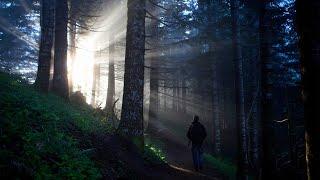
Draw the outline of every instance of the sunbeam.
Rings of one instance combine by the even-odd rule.
[[[25,34],[20,31],[14,26],[10,25],[4,18],[0,17],[0,28],[7,32],[8,33],[14,36],[18,39],[28,44],[32,47],[36,49],[39,49],[39,47],[38,43],[34,42],[34,40],[29,38],[29,36]]]
[[[69,77],[72,77],[73,91],[81,91],[86,98],[87,103],[92,103],[92,94],[95,90],[95,102],[91,105],[95,106],[104,107],[106,103],[107,90],[108,84],[108,72],[110,57],[110,47],[113,46],[117,49],[124,48],[123,40],[125,40],[126,32],[126,23],[127,19],[126,12],[126,3],[116,3],[113,5],[107,7],[106,13],[102,14],[90,28],[92,31],[88,33],[77,35],[77,40],[76,53],[74,59],[71,59],[70,52],[68,56],[68,65]],[[115,77],[115,98],[118,99],[116,106],[117,109],[121,109],[123,80],[121,76],[123,76],[121,72],[123,68],[124,58],[124,50],[112,52],[113,60],[118,71]],[[93,90],[94,66],[98,66],[100,74],[98,79],[97,79],[99,86],[94,89]]]
[[[319,3],[314,0],[306,2],[302,0],[253,1],[231,0],[0,0],[0,179],[182,179],[303,179],[318,180],[320,163],[319,136],[319,107],[320,77],[319,56],[320,48]]]

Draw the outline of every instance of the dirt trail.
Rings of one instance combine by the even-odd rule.
[[[176,180],[176,179],[187,180],[194,180],[192,179],[210,180],[214,179],[218,180],[222,178],[214,178],[215,176],[208,176],[202,173],[198,173],[193,171],[186,166],[182,166],[178,162],[177,164],[173,163],[172,164],[156,165],[146,164],[144,160],[137,152],[133,146],[123,145],[128,143],[114,136],[105,136],[101,137],[94,136],[96,137],[91,137],[96,141],[94,145],[96,149],[95,158],[98,163],[99,163],[103,170],[102,174],[104,179],[143,179]],[[124,176],[122,177],[117,176],[115,172],[117,171],[117,167],[121,161],[123,165],[128,168],[128,172],[124,172]],[[129,171],[134,173],[134,177],[131,176],[127,177],[127,174]]]
[[[161,131],[158,131],[157,134],[150,135],[152,139],[156,141],[158,140],[162,142],[164,147],[162,149],[166,156],[166,158],[171,167],[178,169],[182,171],[193,173],[198,175],[205,179],[228,179],[225,177],[217,170],[205,163],[204,166],[203,170],[199,172],[194,171],[191,150],[191,143],[189,147],[187,142],[183,143],[181,143],[175,135],[168,129],[161,129]]]

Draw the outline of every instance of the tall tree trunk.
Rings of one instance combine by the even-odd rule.
[[[304,98],[305,128],[306,152],[307,171],[308,179],[311,180],[315,180],[320,179],[320,137],[319,133],[320,127],[320,84],[319,82],[320,76],[320,26],[319,22],[320,16],[320,4],[318,0],[297,0],[296,4],[297,16],[297,28],[300,38],[299,42],[300,48],[300,59],[302,70],[303,100]]]
[[[110,33],[109,38],[109,61],[108,78],[108,86],[107,93],[106,108],[108,112],[113,112],[113,108],[115,92],[115,73],[114,62],[115,44],[115,39],[113,34],[111,35]]]
[[[72,93],[73,91],[73,81],[72,72],[74,67],[76,51],[76,33],[77,29],[75,17],[76,15],[76,7],[75,3],[77,3],[76,0],[71,0],[70,3],[69,23],[69,43],[70,43],[68,47],[70,55],[70,59],[67,60],[70,61],[71,61],[71,68],[69,68],[69,74],[70,74],[68,78],[69,88],[69,92]]]
[[[96,51],[95,58],[93,68],[93,79],[92,88],[91,105],[94,107],[98,106],[97,105],[96,100],[99,94],[98,94],[100,86],[100,64],[97,63],[97,58],[98,60],[101,56],[101,50],[97,52]]]
[[[150,93],[149,112],[149,117],[148,132],[154,132],[156,129],[155,125],[157,118],[159,105],[158,88],[158,69],[157,69],[155,61],[156,61],[156,58],[152,58],[151,60],[150,79]]]
[[[215,62],[212,63],[212,103],[214,128],[214,153],[216,156],[220,156],[221,154],[221,122],[219,108],[219,99],[218,82],[218,72],[216,59],[215,58]]]
[[[163,110],[161,111],[166,112],[167,111],[168,103],[168,96],[167,98],[168,91],[166,87],[168,83],[167,84],[167,80],[164,80],[163,84],[164,88],[163,86],[164,96],[163,94],[164,103]]]
[[[187,111],[187,102],[186,104],[187,98],[187,94],[186,81],[186,77],[185,72],[183,69],[182,78],[182,95],[181,99],[182,103],[181,106],[182,104],[181,111],[182,109],[182,113],[186,113]]]
[[[144,64],[145,42],[145,21],[146,9],[145,11],[146,4],[145,0],[129,0],[127,6],[128,4],[128,20],[127,27],[126,46],[125,65],[123,99],[122,110],[121,115],[121,119],[118,130],[120,134],[121,134],[132,140],[136,143],[138,147],[143,148],[144,141],[143,140],[144,129],[143,126],[143,102],[144,80]]]
[[[149,88],[150,92],[149,101],[149,110],[148,114],[149,118],[147,131],[149,132],[147,133],[153,133],[157,132],[157,125],[156,127],[159,104],[159,93],[158,95],[159,90],[158,71],[157,62],[159,59],[155,57],[154,56],[158,56],[158,47],[159,43],[158,43],[160,40],[158,34],[158,26],[159,22],[155,19],[151,19],[150,24],[150,29],[149,33],[152,38],[149,39],[150,42],[151,40],[150,49],[152,49],[152,54],[154,55],[150,59],[150,74],[149,79],[150,77]],[[156,7],[152,5],[149,10],[155,14],[159,13],[156,8]],[[157,0],[153,2],[158,4]]]
[[[179,112],[180,106],[180,81],[179,74],[176,80],[175,79],[176,93],[176,112]]]
[[[218,2],[215,0],[206,0],[200,3],[201,10],[205,15],[205,19],[202,23],[209,23],[205,29],[205,41],[209,40],[208,41],[209,45],[209,58],[211,58],[212,83],[212,90],[211,88],[212,96],[212,106],[213,128],[213,153],[217,156],[221,156],[221,124],[220,111],[219,106],[220,108],[219,96],[220,96],[218,84],[219,80],[218,74],[218,63],[216,53],[215,42],[217,39],[217,15],[218,17],[217,8]]]
[[[221,105],[219,101],[221,99],[219,98],[220,94],[218,84],[219,78],[218,73],[219,75],[218,68],[218,60],[216,54],[216,49],[214,43],[215,40],[216,42],[217,34],[217,29],[216,25],[217,25],[216,19],[218,14],[217,11],[217,7],[214,6],[218,5],[216,1],[212,1],[209,5],[209,11],[214,11],[213,12],[213,15],[208,17],[210,21],[209,33],[210,31],[209,37],[211,37],[210,48],[211,57],[213,57],[214,58],[212,64],[212,95],[213,109],[214,131],[214,152],[216,156],[220,156],[221,154],[221,127],[222,129],[221,123],[220,108],[219,108]]]
[[[297,168],[297,150],[296,133],[296,123],[293,115],[292,114],[293,110],[292,107],[296,102],[291,100],[290,95],[291,95],[290,91],[290,88],[287,87],[286,90],[286,95],[287,111],[288,127],[289,151],[289,155],[292,167],[295,169]]]
[[[68,81],[69,85],[69,92],[72,93],[73,91],[73,82],[72,73],[74,66],[76,50],[76,25],[70,24],[69,38],[70,46],[69,45],[70,53],[70,58],[71,64],[70,62],[71,66],[69,74],[70,72],[70,74],[68,78],[69,82]]]
[[[258,58],[252,58],[252,60],[248,62],[247,67],[248,65],[248,71],[247,69],[249,79],[247,79],[249,87],[248,90],[248,96],[247,94],[248,99],[247,103],[248,109],[248,116],[247,114],[248,124],[249,137],[248,144],[249,152],[250,170],[253,174],[256,179],[259,179],[261,170],[261,159],[262,147],[261,134],[262,130],[261,125],[262,127],[261,118],[261,73],[259,53],[255,48],[251,48],[248,52],[249,52],[248,56],[251,57],[258,55]],[[258,11],[253,11],[251,15],[257,16],[259,15]],[[253,29],[248,32],[251,33],[257,33],[256,30],[258,29]],[[259,48],[259,43],[258,46]]]
[[[221,92],[220,99],[220,105],[221,103],[220,110],[221,126],[222,130],[226,129],[228,127],[227,124],[227,118],[225,116],[225,108],[226,110],[225,106],[226,102],[225,104],[225,98],[226,94],[225,91],[219,91]]]
[[[179,71],[179,74],[176,84],[177,87],[178,85],[177,90],[177,112],[180,112],[181,110],[181,76]]]
[[[260,68],[258,71],[254,71],[256,75],[254,78],[255,86],[255,87],[259,87],[252,92],[252,104],[250,104],[250,112],[248,120],[249,118],[248,126],[250,126],[249,130],[250,142],[249,140],[250,159],[251,157],[253,167],[252,168],[257,179],[260,175],[261,165],[261,116],[261,103],[260,97],[261,99],[260,84]],[[257,64],[253,64],[254,68],[257,69]]]
[[[176,112],[177,104],[177,92],[176,83],[176,79],[175,81],[173,76],[171,82],[173,94],[172,97],[172,108],[173,112]]]
[[[243,81],[244,83],[243,66],[243,62],[241,52],[240,38],[239,19],[239,0],[231,0],[230,4],[231,6],[232,28],[232,36],[233,52],[233,56],[235,68],[235,75],[236,108],[237,131],[238,137],[238,164],[237,175],[238,179],[248,179],[248,167],[247,138],[247,125],[244,108],[245,107],[244,94],[244,88]]]
[[[152,38],[148,39],[151,44],[150,43],[149,48],[153,50],[151,52],[153,56],[149,58],[150,66],[150,73],[149,80],[150,78],[149,87],[150,93],[149,100],[148,123],[147,132],[150,133],[156,133],[158,128],[157,127],[157,117],[159,109],[160,104],[159,101],[159,83],[158,78],[159,80],[158,73],[158,60],[160,60],[156,57],[159,56],[159,41],[160,41],[158,29],[159,22],[155,19],[150,19],[150,25],[149,32],[147,32]],[[156,14],[160,13],[158,8],[156,6],[152,5],[147,9],[154,14]],[[158,0],[155,0],[154,3],[159,3]]]
[[[270,76],[272,73],[272,67],[270,55],[270,39],[271,41],[270,32],[270,23],[269,19],[266,14],[266,7],[268,2],[263,0],[260,2],[259,17],[260,55],[261,74],[260,72],[259,75],[261,78],[261,87],[258,88],[261,89],[261,111],[262,133],[262,152],[262,173],[261,177],[264,179],[268,179],[269,177],[274,176],[275,164],[275,157],[274,159],[275,154],[273,144],[272,142],[273,138],[273,120],[272,113],[273,115],[272,108],[272,80]]]
[[[38,65],[38,69],[37,76],[35,84],[38,89],[43,92],[48,92],[49,88],[50,76],[50,70],[52,55],[54,32],[54,0],[42,0],[41,3],[41,8],[42,6],[41,13],[41,37],[39,53]]]
[[[67,39],[67,35],[68,13],[68,5],[67,0],[58,0],[57,2],[56,0],[55,19],[55,44],[54,51],[55,49],[54,63],[54,67],[53,86],[52,88],[53,92],[62,97],[66,99],[68,99],[69,93],[68,87],[67,66],[67,46],[68,44]]]

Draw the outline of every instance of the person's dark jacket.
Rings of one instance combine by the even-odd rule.
[[[205,127],[199,122],[195,121],[194,121],[191,126],[190,126],[188,131],[187,134],[188,139],[191,140],[191,141],[193,145],[197,144],[198,145],[202,145],[203,142],[207,135]]]

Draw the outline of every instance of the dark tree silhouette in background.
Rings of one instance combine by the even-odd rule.
[[[60,1],[56,1],[55,10],[55,33],[54,48],[55,52],[54,57],[54,67],[53,84],[52,91],[58,95],[66,99],[68,99],[69,94],[68,85],[67,59],[67,53],[68,47],[67,36],[68,14],[68,4],[67,0],[58,0]]]
[[[109,37],[109,57],[108,82],[107,95],[106,104],[106,108],[108,112],[113,112],[113,106],[115,99],[115,66],[114,62],[115,56],[115,41],[114,34],[110,34]]]
[[[53,48],[54,30],[54,4],[55,6],[54,0],[42,0],[41,3],[41,15],[40,20],[41,32],[39,53],[38,66],[37,76],[35,84],[37,88],[43,92],[48,92],[49,88],[50,76],[50,67],[53,56],[52,53]]]
[[[273,126],[272,107],[272,81],[271,77],[272,71],[272,64],[270,50],[270,46],[271,46],[270,42],[272,41],[271,36],[271,28],[269,16],[267,15],[267,11],[268,1],[262,0],[258,6],[259,22],[259,33],[260,63],[261,73],[258,75],[261,79],[261,87],[259,87],[261,91],[261,104],[262,112],[261,110],[262,130],[262,177],[267,178],[271,177],[275,170],[274,149],[272,144],[273,134],[273,129],[272,124]]]
[[[248,168],[249,166],[248,161],[247,144],[248,146],[247,135],[247,125],[244,107],[244,86],[243,61],[241,53],[240,35],[239,16],[239,0],[232,0],[230,5],[231,9],[232,27],[232,36],[233,52],[233,56],[235,68],[235,76],[236,74],[235,83],[235,88],[236,98],[235,102],[236,108],[236,116],[238,136],[238,170],[237,175],[238,179],[248,179]]]
[[[307,175],[309,180],[315,180],[320,179],[320,134],[319,136],[320,124],[320,85],[319,81],[320,79],[320,26],[319,22],[320,16],[320,2],[316,0],[297,0],[296,4],[297,18],[297,29],[299,36],[300,57],[302,73],[302,85],[303,89],[302,93],[304,101],[305,113],[304,115],[305,123],[306,158],[307,166]]]

